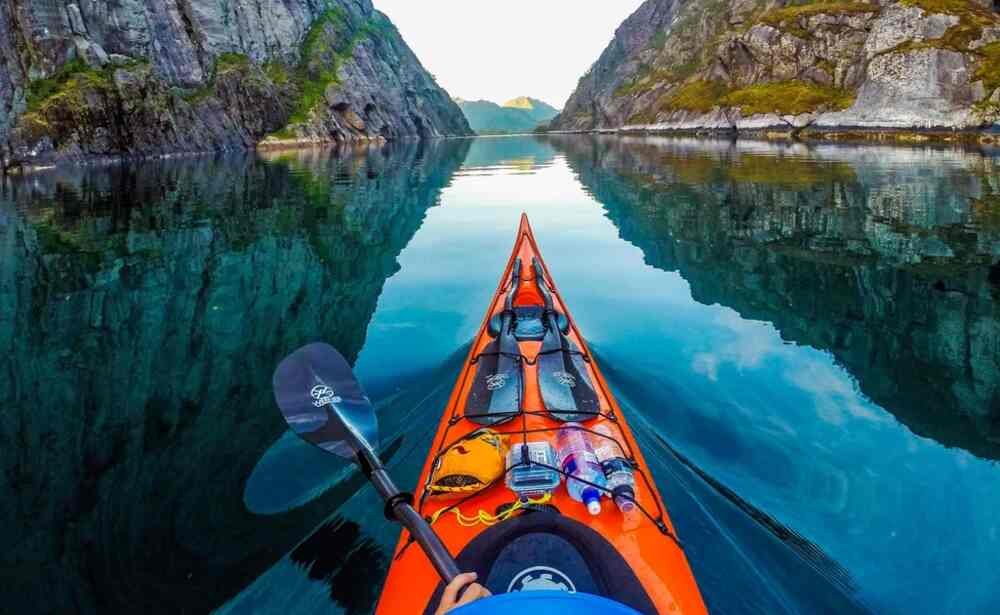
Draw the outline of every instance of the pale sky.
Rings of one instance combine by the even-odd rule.
[[[612,39],[615,30],[644,0],[373,0],[375,7],[389,16],[424,65],[453,97],[492,100],[499,103],[521,95],[533,96],[561,109],[580,79]]]

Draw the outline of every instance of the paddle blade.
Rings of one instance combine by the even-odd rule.
[[[503,331],[499,338],[490,343],[479,357],[477,369],[465,407],[465,417],[474,422],[484,425],[496,425],[510,420],[520,412],[523,384],[522,367],[517,346],[515,340],[507,341],[510,336],[508,318],[504,318]]]
[[[589,420],[599,415],[601,409],[600,400],[586,364],[575,343],[563,336],[560,343],[549,343],[550,347],[554,346],[554,352],[538,355],[537,366],[539,388],[545,407],[555,419],[566,422],[580,422]],[[547,349],[546,344],[552,336],[562,336],[558,330],[554,331],[550,328],[542,348],[543,352]]]
[[[371,404],[346,361],[338,351],[325,343],[314,343],[299,349],[281,362],[274,374],[273,383],[276,401],[289,427],[304,440],[321,448],[347,458],[352,458],[362,450],[374,451],[378,438],[376,417]]]

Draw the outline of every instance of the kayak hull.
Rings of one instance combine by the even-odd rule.
[[[426,518],[457,501],[426,494],[425,489],[437,454],[462,437],[484,426],[463,416],[476,373],[478,356],[493,342],[488,326],[491,319],[507,308],[511,274],[516,262],[540,264],[555,309],[565,315],[569,325],[565,336],[588,359],[582,363],[596,391],[600,405],[600,415],[583,422],[587,430],[606,423],[637,466],[635,502],[650,515],[621,513],[609,499],[603,499],[603,513],[592,517],[583,505],[571,499],[563,485],[557,489],[549,503],[564,517],[586,526],[604,538],[630,567],[658,613],[699,615],[707,612],[697,584],[635,438],[617,404],[544,263],[526,216],[522,216],[514,249],[443,414],[415,493],[417,510]],[[441,582],[425,555],[403,530],[393,558],[377,610],[377,614],[424,613]],[[538,341],[523,341],[518,344],[523,357],[522,412],[512,420],[490,427],[515,439],[527,432],[553,441],[561,423],[547,413],[538,384],[538,355],[542,344]],[[458,556],[487,527],[460,523],[454,514],[443,514],[432,525],[452,554]],[[515,494],[508,489],[500,483],[461,503],[458,507],[465,517],[475,516],[479,510],[492,514],[515,501]],[[534,277],[529,274],[522,284],[534,283]]]

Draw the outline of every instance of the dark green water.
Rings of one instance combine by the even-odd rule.
[[[413,484],[447,396],[512,244],[519,214],[528,211],[549,267],[635,427],[713,613],[986,613],[1000,610],[1000,466],[1000,158],[983,152],[862,146],[798,146],[728,141],[555,137],[398,144],[381,150],[189,159],[120,167],[56,170],[0,183],[0,611],[22,613],[246,613],[365,613],[373,608],[398,530],[381,519],[374,495],[348,468],[287,436],[271,397],[270,376],[280,357],[307,341],[327,340],[352,360],[379,409],[384,454],[402,484]]]

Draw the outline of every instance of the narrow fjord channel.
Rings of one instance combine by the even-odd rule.
[[[399,529],[371,512],[377,498],[356,475],[290,436],[274,407],[270,374],[283,355],[309,341],[330,341],[352,361],[378,408],[384,455],[401,485],[415,482],[443,406],[506,258],[521,211],[528,213],[549,266],[637,432],[712,613],[984,613],[1000,611],[995,579],[1000,551],[1000,153],[951,149],[628,137],[554,136],[408,142],[344,153],[308,150],[51,170],[3,180],[0,193],[0,557],[4,612],[196,612],[369,613],[377,599]]]

